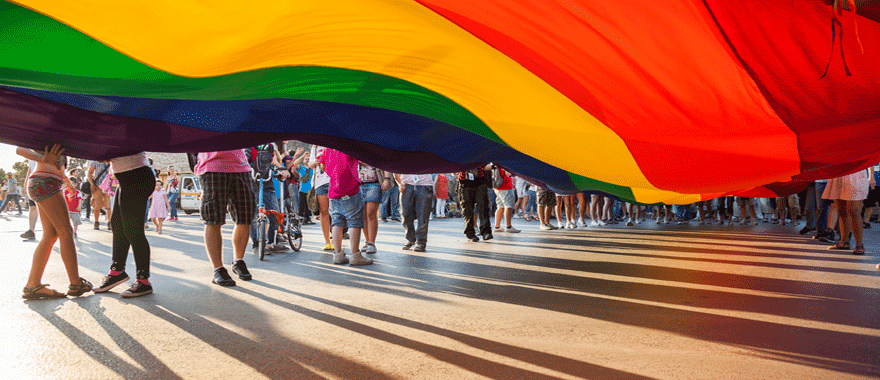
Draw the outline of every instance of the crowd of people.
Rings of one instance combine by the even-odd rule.
[[[430,219],[463,216],[463,235],[472,242],[494,239],[493,233],[519,233],[512,220],[537,221],[537,228],[545,231],[599,227],[612,224],[631,226],[652,220],[656,224],[677,223],[756,225],[760,222],[800,226],[800,218],[806,222],[799,234],[815,232],[814,238],[832,244],[829,249],[852,250],[852,254],[865,254],[863,232],[880,201],[879,174],[871,168],[845,176],[812,183],[802,193],[778,198],[723,197],[687,205],[642,205],[624,202],[602,193],[558,194],[493,164],[458,173],[423,174],[392,173],[373,167],[335,149],[313,146],[309,149],[286,150],[286,141],[239,150],[197,153],[192,168],[201,185],[200,217],[204,223],[204,245],[213,273],[212,282],[225,287],[237,284],[224,266],[221,228],[229,214],[235,226],[232,233],[233,255],[230,269],[242,281],[253,279],[244,260],[248,239],[256,250],[260,235],[254,222],[259,209],[296,214],[305,226],[319,221],[326,251],[332,251],[334,264],[367,265],[374,263],[367,255],[375,254],[379,222],[400,221],[404,229],[403,250],[427,252]],[[106,292],[131,279],[125,270],[130,251],[134,259],[136,279],[121,297],[135,297],[153,293],[150,277],[150,246],[145,233],[151,220],[156,234],[162,234],[164,220],[178,220],[176,203],[180,196],[181,176],[173,166],[164,173],[155,170],[144,152],[103,162],[92,161],[84,174],[75,169],[67,171],[63,148],[56,145],[41,152],[20,148],[16,152],[30,161],[26,184],[19,184],[10,173],[3,183],[4,198],[0,212],[21,211],[20,198],[26,192],[30,227],[21,237],[35,239],[34,227],[38,219],[42,221],[43,235],[35,250],[33,264],[22,296],[28,300],[81,295],[89,291]],[[97,287],[78,275],[75,240],[84,210],[98,231],[102,214],[113,235],[110,268]],[[60,251],[70,282],[67,293],[61,293],[40,282],[52,245],[60,241]],[[278,219],[269,218],[266,246],[270,253],[287,251],[282,234],[276,234]],[[348,239],[348,251],[342,245]]]

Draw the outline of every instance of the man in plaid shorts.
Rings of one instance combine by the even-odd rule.
[[[234,251],[233,272],[246,282],[252,279],[243,259],[249,237],[250,225],[256,213],[256,202],[252,187],[251,169],[243,150],[234,150],[230,151],[206,152],[198,153],[198,162],[193,171],[199,176],[203,192],[200,213],[205,225],[204,233],[206,250],[214,270],[212,282],[222,286],[234,286],[235,282],[228,273],[222,262],[222,239],[221,228],[225,221],[227,206],[235,224],[232,239]]]

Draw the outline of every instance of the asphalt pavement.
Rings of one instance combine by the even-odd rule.
[[[129,299],[119,297],[125,285],[106,293],[59,300],[25,301],[21,299],[35,244],[18,238],[28,225],[26,217],[0,216],[0,245],[8,279],[0,281],[0,303],[5,311],[0,336],[0,372],[10,379],[482,379],[751,379],[877,379],[880,372],[880,223],[866,231],[867,256],[827,250],[827,245],[797,234],[798,227],[765,225],[755,226],[639,225],[540,231],[536,222],[514,221],[521,234],[497,232],[493,241],[468,242],[461,233],[461,218],[431,221],[427,252],[402,251],[403,231],[399,223],[381,223],[374,266],[333,265],[317,226],[306,227],[303,251],[275,255],[261,261],[250,253],[245,258],[255,279],[226,289],[212,284],[198,215],[182,216],[179,222],[167,222],[163,235],[146,232],[152,247],[152,278],[155,294]],[[111,233],[104,228],[96,232],[86,220],[76,241],[82,276],[98,284],[110,266]],[[68,282],[56,247],[42,281],[63,292]],[[225,262],[231,261],[230,226],[225,226]],[[127,272],[135,273],[132,257]]]

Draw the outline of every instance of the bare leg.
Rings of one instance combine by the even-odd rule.
[[[366,202],[365,207],[364,230],[363,228],[365,241],[367,243],[375,243],[377,235],[378,229],[378,219],[377,214],[379,203],[373,202]]]
[[[855,238],[855,245],[863,245],[863,221],[861,213],[861,208],[863,204],[861,201],[844,201],[846,204],[848,212],[850,216],[851,225],[853,234]]]
[[[213,268],[218,268],[223,266],[222,257],[223,242],[221,232],[222,225],[205,225],[204,233],[205,241],[205,246],[207,254]],[[238,224],[236,227],[236,232],[238,232]],[[248,235],[249,237],[249,230]]]
[[[343,227],[341,226],[332,226],[332,243],[337,254],[343,253],[344,251],[341,244],[342,243]],[[322,217],[322,223],[325,218]]]
[[[349,237],[350,243],[351,251],[353,255],[360,255],[359,246],[361,232],[361,228],[350,227],[350,239]]]
[[[234,259],[243,259],[247,246],[250,236],[250,224],[236,224],[233,230],[232,245],[233,243]],[[221,249],[222,247],[222,239],[221,241]],[[218,231],[219,234],[219,228]]]
[[[841,235],[840,240],[843,243],[848,243],[849,239],[849,235],[851,228],[851,220],[849,212],[848,213],[846,202],[841,200],[835,200],[839,216],[839,226]]]
[[[325,244],[331,244],[330,235],[331,223],[331,219],[329,213],[329,198],[325,195],[317,195],[317,198],[320,210],[320,222],[322,230],[323,235],[325,240]],[[340,240],[341,238],[341,232],[340,230]]]
[[[503,215],[505,208],[498,207],[496,211],[495,216],[495,229],[500,228],[501,219]]]
[[[508,228],[512,226],[512,218],[514,210],[514,209],[509,208],[505,208],[505,217],[506,227],[508,227]]]

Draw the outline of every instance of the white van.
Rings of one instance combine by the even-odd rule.
[[[201,188],[198,176],[191,173],[183,173],[181,177],[179,208],[189,215],[200,210],[201,200]]]

